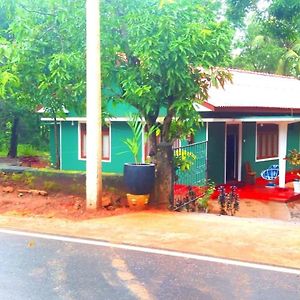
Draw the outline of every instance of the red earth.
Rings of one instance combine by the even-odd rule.
[[[152,211],[152,209],[144,205],[141,207],[129,207],[125,195],[121,197],[115,195],[111,192],[103,192],[103,196],[102,200],[105,207],[97,210],[90,210],[86,209],[86,203],[84,198],[76,195],[68,195],[61,193],[50,193],[46,196],[39,195],[36,193],[21,193],[17,191],[24,186],[19,186],[9,183],[0,183],[0,214],[30,216],[43,216],[47,218],[64,218],[74,220],[79,220],[125,214],[142,209],[146,209]],[[254,196],[253,186],[239,189],[240,197],[240,210],[236,215],[242,217],[262,217],[288,220],[290,217],[289,209],[297,208],[295,214],[298,214],[298,210],[300,200],[294,201],[288,205],[284,203],[283,199],[275,199],[274,194],[278,198],[280,195],[277,190],[267,190],[268,194],[261,193],[265,183],[257,182],[261,179],[258,179],[256,184],[257,192]],[[29,161],[23,161],[23,164],[30,163],[32,167],[44,167],[46,163],[33,159]],[[210,202],[210,212],[218,214],[218,205],[216,199]],[[3,192],[3,188],[8,185],[13,186],[13,192]],[[178,186],[178,190],[174,190],[177,195],[180,191],[187,192],[186,188],[182,190],[182,186]],[[287,195],[285,194],[292,192],[288,189],[282,192],[284,199]],[[202,190],[195,190],[195,194],[202,193]],[[160,211],[167,211],[167,207],[163,207]],[[273,201],[277,200],[279,203]],[[291,180],[291,178],[286,179]]]
[[[3,192],[4,185],[0,186],[0,214],[18,215],[27,216],[34,216],[38,215],[47,217],[48,218],[56,218],[54,217],[76,220],[80,220],[98,217],[103,217],[128,213],[132,211],[128,206],[125,199],[117,199],[117,201],[113,201],[115,198],[113,194],[104,191],[102,201],[108,205],[104,208],[96,210],[86,209],[85,199],[81,197],[73,195],[66,195],[61,193],[51,194],[46,196],[38,195],[37,192],[29,193],[23,191],[20,193],[17,186],[13,186],[13,192]]]

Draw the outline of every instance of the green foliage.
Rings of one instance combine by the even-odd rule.
[[[226,81],[231,79],[230,72],[218,67],[228,67],[231,59],[230,54],[233,31],[227,21],[223,19],[224,12],[220,1],[204,0],[182,0],[170,1],[148,0],[143,1],[137,0],[124,1],[114,0],[103,0],[101,5],[102,63],[103,84],[106,85],[112,78],[117,80],[122,89],[122,95],[112,97],[114,101],[128,103],[137,109],[140,117],[144,119],[149,128],[161,121],[160,142],[170,146],[163,148],[169,150],[174,140],[185,136],[191,132],[191,128],[200,127],[199,113],[193,107],[194,102],[201,103],[207,99],[209,88],[213,85],[223,87]],[[155,184],[162,186],[163,174],[170,174],[174,171],[171,164],[165,169],[157,159],[157,170],[161,175]],[[153,133],[149,138],[150,149],[154,156],[157,152],[157,141]],[[164,197],[169,200],[171,196],[171,185]],[[161,112],[166,112],[163,120],[158,119]]]
[[[8,152],[8,148],[9,140],[11,129],[12,124],[4,115],[4,110],[2,115],[0,112],[1,117],[3,114],[3,118],[0,118],[0,129],[1,127],[0,134],[0,152],[5,154],[1,155],[2,156],[6,156]],[[1,113],[1,108],[0,111]]]
[[[24,184],[29,187],[33,187],[36,178],[32,173],[28,172],[25,172],[21,173],[14,173],[10,176],[10,180],[16,183],[20,183]]]
[[[19,144],[18,147],[18,156],[37,156],[45,160],[49,160],[49,152],[43,151],[29,144]],[[2,149],[0,146],[0,157],[4,157],[7,156],[8,150],[7,146],[2,146]]]
[[[84,5],[74,1],[62,0],[56,1],[50,0],[41,2],[38,4],[28,0],[18,0],[9,5],[5,3],[1,5],[6,13],[8,25],[5,31],[9,36],[8,47],[13,55],[6,61],[10,71],[18,75],[21,84],[19,88],[14,91],[20,98],[18,102],[25,103],[34,109],[37,104],[42,104],[56,113],[62,112],[63,106],[67,108],[70,103],[76,103],[84,90],[84,86],[83,81],[85,77],[84,48],[84,35],[85,31],[84,14]],[[0,4],[4,1],[0,0]]]
[[[258,13],[252,18],[250,23],[246,29],[246,34],[244,40],[237,46],[242,50],[240,54],[234,61],[234,66],[251,70],[269,72],[284,75],[291,75],[296,77],[300,75],[300,2],[297,0],[273,0],[267,8],[262,12]]]
[[[290,150],[288,155],[286,159],[291,165],[295,166],[299,166],[300,164],[300,154],[298,150],[294,149],[292,150]]]
[[[0,102],[0,115],[7,113],[9,123],[16,117],[26,121],[25,113],[34,113],[38,105],[44,106],[48,115],[52,117],[65,116],[64,108],[82,111],[84,106],[85,84],[85,7],[83,2],[78,1],[60,0],[56,1],[50,0],[37,2],[29,0],[0,0],[0,91],[2,98]],[[44,136],[37,131],[33,136],[38,137],[31,144],[43,144]],[[39,124],[37,130],[41,128]],[[2,111],[1,104],[4,106]]]
[[[21,173],[13,173],[10,178],[13,182],[23,182],[24,175]]]
[[[176,170],[185,171],[189,171],[192,166],[193,165],[196,158],[196,155],[193,153],[189,151],[180,149],[176,149],[174,152],[174,158],[173,156],[174,164]]]
[[[60,184],[54,181],[49,181],[45,180],[43,183],[43,189],[47,191],[48,192],[58,192],[63,190],[63,186]]]
[[[139,162],[138,157],[138,156],[142,142],[142,138],[144,132],[145,141],[144,142],[145,144],[149,136],[150,135],[158,130],[157,126],[152,126],[147,130],[145,130],[145,127],[143,123],[138,116],[134,115],[135,116],[130,115],[132,116],[129,116],[129,120],[127,123],[129,126],[132,132],[132,137],[130,138],[126,138],[124,141],[125,145],[126,144],[133,156],[136,164]]]
[[[29,144],[19,144],[18,147],[18,152],[19,156],[38,156],[47,159],[49,159],[49,153],[47,152],[41,151],[38,149]]]
[[[207,185],[207,187],[204,194],[201,198],[198,198],[196,202],[198,207],[198,210],[208,212],[208,202],[211,198],[211,197],[215,190],[215,184],[211,182],[210,181]]]
[[[246,16],[252,11],[257,11],[257,4],[260,0],[226,0],[226,7],[227,5],[226,13],[227,17],[235,26],[239,27],[243,27],[244,23],[245,16]]]
[[[155,124],[160,111],[163,107],[168,113],[162,125],[161,136],[163,142],[169,142],[188,133],[187,131],[192,127],[199,124],[199,116],[191,104],[195,101],[202,101],[207,99],[208,89],[212,83],[223,85],[225,80],[230,77],[228,73],[212,68],[214,66],[227,66],[230,60],[230,49],[232,34],[229,24],[225,21],[219,21],[220,6],[219,2],[192,0],[165,1],[160,6],[157,0],[138,1],[134,0],[124,2],[114,1],[103,1],[102,9],[103,53],[102,52],[104,82],[117,74],[117,78],[123,90],[123,97],[114,100],[127,102],[137,108],[149,126]]]

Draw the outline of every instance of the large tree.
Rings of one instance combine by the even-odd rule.
[[[174,139],[183,137],[199,124],[199,116],[193,107],[193,102],[201,102],[207,99],[209,87],[213,84],[224,86],[225,80],[231,76],[225,70],[214,67],[227,66],[230,59],[229,53],[232,36],[232,31],[228,23],[220,20],[221,6],[219,2],[207,0],[188,0],[166,1],[148,0],[143,1],[133,0],[122,2],[115,0],[102,0],[102,54],[104,81],[114,79],[119,81],[123,91],[120,101],[128,103],[137,108],[149,127],[157,123],[160,113],[164,110],[166,115],[161,123],[161,143],[157,146],[155,135],[150,138],[151,152],[157,164],[157,178],[156,199],[160,202],[168,202],[172,193],[171,179],[173,171],[172,158],[172,143]]]
[[[153,156],[157,163],[158,185],[157,197],[161,200],[168,200],[171,193],[170,178],[173,170],[171,145],[174,139],[183,137],[201,122],[193,107],[193,101],[200,102],[207,98],[209,87],[213,84],[223,86],[226,79],[230,77],[229,73],[216,67],[226,67],[230,60],[230,49],[233,32],[227,22],[222,20],[222,11],[221,2],[209,0],[181,0],[171,1],[147,0],[143,1],[137,0],[124,1],[112,0],[103,0],[101,9],[102,17],[102,61],[103,85],[108,88],[113,80],[121,86],[123,93],[113,100],[127,102],[137,108],[149,127],[157,123],[160,112],[164,111],[165,116],[161,124],[161,144],[156,146],[156,140],[153,135],[150,140]],[[84,2],[65,0],[49,0],[37,3],[32,0],[0,0],[0,4],[8,10],[8,15],[12,16],[5,32],[9,38],[10,48],[15,50],[14,60],[9,60],[10,71],[18,76],[20,86],[14,89],[14,100],[34,105],[40,103],[46,106],[54,119],[63,112],[64,107],[69,109],[77,105],[84,96],[84,35],[85,31]]]
[[[65,108],[71,109],[78,108],[84,103],[85,85],[85,35],[84,2],[65,0],[49,0],[37,3],[31,0],[0,0],[0,7],[3,18],[1,35],[6,39],[6,46],[13,54],[5,62],[6,74],[12,74],[17,77],[19,85],[8,91],[9,86],[5,81],[6,89],[6,96],[4,100],[15,103],[15,109],[12,113],[14,119],[12,123],[17,125],[20,114],[20,108],[34,111],[39,104],[47,108],[47,112],[54,120],[55,124],[58,116],[64,116]],[[59,166],[58,137],[57,126],[54,125],[56,145],[56,156],[57,168]],[[12,129],[12,138],[17,137],[17,131]],[[3,70],[1,76],[3,79]]]
[[[244,40],[238,45],[241,49],[241,52],[233,64],[237,67],[258,71],[262,71],[286,75],[299,76],[300,72],[300,2],[297,0],[273,0],[268,7],[261,11],[257,11],[252,17],[247,27]]]

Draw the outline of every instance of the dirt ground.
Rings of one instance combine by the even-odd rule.
[[[103,202],[107,204],[107,207],[100,210],[92,211],[94,210],[86,210],[85,205],[85,200],[81,197],[73,195],[67,195],[59,193],[52,193],[49,195],[43,196],[36,193],[23,192],[23,188],[20,189],[14,185],[12,192],[4,192],[6,187],[0,185],[0,214],[26,216],[43,216],[47,218],[63,218],[73,220],[82,220],[92,218],[101,217],[124,214],[130,212],[130,210],[127,206],[124,199],[117,199],[118,201],[114,205],[110,205],[111,201],[116,202],[113,195],[107,192],[103,194]]]
[[[126,199],[122,198],[117,198],[112,193],[106,192],[103,193],[103,201],[105,208],[95,211],[86,209],[85,200],[83,197],[72,195],[67,195],[59,193],[54,193],[44,196],[34,193],[19,192],[21,188],[12,185],[13,191],[5,192],[5,187],[0,184],[0,214],[10,215],[33,216],[43,216],[47,218],[62,218],[76,221],[94,218],[125,214],[138,210],[140,208],[129,207]],[[289,221],[300,219],[300,201],[296,201],[289,204],[273,202],[267,202],[245,199],[240,199],[240,209],[235,215],[239,217],[256,218],[269,218]],[[219,214],[219,207],[216,200],[209,201],[209,213]],[[167,208],[159,210],[162,211],[167,211]],[[148,211],[153,209],[145,207]],[[186,212],[179,212],[183,214]]]
[[[82,197],[70,194],[56,193],[51,192],[46,196],[42,196],[35,193],[21,193],[17,191],[25,186],[18,186],[11,182],[0,182],[0,214],[30,216],[38,215],[50,218],[61,218],[73,220],[81,220],[93,218],[117,215],[125,214],[139,209],[135,207],[129,207],[126,198],[114,195],[110,192],[103,192],[103,203],[106,208],[96,211],[86,210],[85,199]],[[289,221],[296,221],[300,220],[300,200],[289,203],[288,204],[268,201],[259,201],[251,199],[240,199],[240,209],[235,215],[239,217],[256,218],[268,218]],[[26,165],[26,160],[22,162],[22,158],[14,159],[4,158],[0,158],[0,164],[11,165]],[[214,214],[219,214],[219,206],[216,200],[209,201],[209,213]],[[11,193],[3,192],[3,188],[8,185],[10,185],[15,189]],[[44,162],[39,166],[37,162],[33,162],[33,167],[44,167]],[[160,211],[167,211],[167,208],[160,208]],[[152,208],[146,207],[147,211]]]

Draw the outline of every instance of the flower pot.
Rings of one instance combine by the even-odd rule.
[[[293,182],[294,190],[295,195],[296,194],[300,194],[300,181],[298,180],[294,180]]]
[[[141,195],[150,194],[154,186],[155,176],[155,164],[142,164],[126,163],[124,166],[124,183],[127,189],[128,193],[136,195]]]
[[[127,197],[128,205],[131,209],[136,210],[143,210],[147,207],[149,199],[150,194],[142,195],[135,195],[127,193],[126,195]]]

